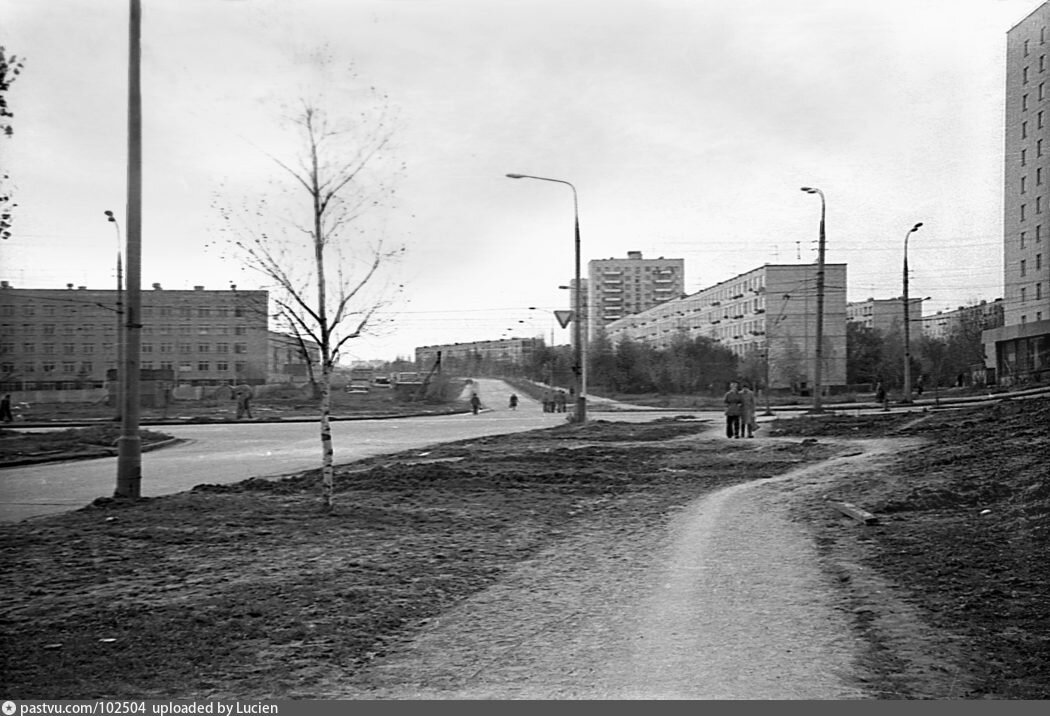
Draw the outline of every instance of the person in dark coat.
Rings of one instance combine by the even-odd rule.
[[[743,397],[739,389],[739,385],[737,381],[731,381],[729,390],[724,397],[726,421],[726,434],[728,438],[741,438],[741,417],[743,410]]]
[[[481,406],[481,400],[476,392],[471,395],[470,402],[472,409],[473,414],[478,414]]]
[[[5,394],[1,400],[0,398],[0,421],[7,423],[13,421],[13,415],[11,407],[11,398],[10,394]]]

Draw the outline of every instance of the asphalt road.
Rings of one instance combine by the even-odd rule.
[[[250,478],[282,475],[320,467],[320,444],[317,423],[243,423],[164,426],[163,431],[187,441],[182,444],[142,454],[142,495],[149,497],[185,491],[201,483],[230,483]],[[331,423],[337,464],[451,441],[551,427],[565,422],[566,414],[544,414],[538,403],[523,396],[516,412],[508,408],[510,388],[500,380],[477,380],[477,384],[484,408],[482,413],[398,419],[339,421]],[[103,458],[0,469],[0,521],[9,522],[83,507],[99,497],[112,496],[116,481],[116,458]],[[614,414],[616,420],[647,421],[666,416],[667,412],[635,411]],[[600,410],[601,402],[595,401],[594,407]]]

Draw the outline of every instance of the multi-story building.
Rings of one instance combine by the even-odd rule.
[[[123,309],[116,290],[93,290],[68,284],[66,289],[17,289],[4,282],[0,286],[0,380],[8,390],[50,390],[100,386],[106,380],[107,370],[117,367],[122,349],[119,329]],[[220,385],[232,382],[264,383],[267,379],[268,291],[206,290],[200,285],[191,290],[163,290],[160,284],[153,284],[153,289],[141,291],[141,340],[140,369],[172,369],[177,385]]]
[[[667,347],[676,335],[703,336],[719,342],[740,357],[768,361],[770,388],[805,391],[813,385],[816,347],[817,265],[765,265],[690,295],[664,303],[637,314],[627,316],[607,324],[605,330],[612,343],[624,336],[660,348]],[[825,264],[823,314],[822,385],[827,388],[846,384],[846,264]]]
[[[681,297],[684,291],[684,260],[660,257],[656,259],[644,259],[640,251],[629,251],[627,258],[615,258],[592,260],[588,263],[587,336],[592,337],[595,330],[625,316],[640,313],[667,301]]]
[[[847,303],[847,320],[881,332],[885,334],[893,330],[899,330],[904,323],[904,303],[903,296],[889,299],[879,299],[869,298],[864,301]],[[924,298],[908,298],[909,313],[908,322],[914,328],[916,323],[922,321],[922,314]]]
[[[493,371],[527,365],[536,351],[545,344],[541,338],[511,338],[509,339],[469,342],[419,347],[415,349],[416,365],[420,371],[428,371],[435,365],[440,352],[441,363],[446,369],[471,374],[483,375]]]
[[[1050,378],[1050,66],[1050,1],[1043,4],[1007,32],[1006,59],[1004,209],[1004,326],[984,333],[986,366],[995,370],[997,382],[1005,384]]]
[[[956,309],[948,311],[941,311],[922,317],[922,332],[924,336],[941,340],[947,340],[952,333],[966,326],[972,326],[974,330],[981,331],[999,327],[1003,325],[1003,298],[998,298],[991,302],[983,300],[976,304],[965,306],[961,306]]]

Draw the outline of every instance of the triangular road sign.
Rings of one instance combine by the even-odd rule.
[[[561,327],[566,328],[573,318],[573,311],[569,310],[556,310],[554,313]]]

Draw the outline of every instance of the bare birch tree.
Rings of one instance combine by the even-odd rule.
[[[297,158],[290,162],[269,154],[282,178],[274,185],[278,191],[232,208],[217,201],[215,207],[221,214],[227,247],[232,247],[246,267],[262,274],[270,283],[273,314],[279,324],[297,339],[310,361],[307,340],[319,348],[319,366],[310,366],[311,377],[317,379],[320,423],[323,509],[330,512],[334,503],[333,447],[330,423],[332,374],[346,343],[374,329],[380,311],[390,303],[399,288],[383,278],[385,270],[405,249],[387,246],[382,213],[391,208],[397,182],[405,168],[393,160],[391,143],[395,128],[387,98],[377,96],[374,103],[350,116],[335,115],[315,101],[303,100],[289,119],[301,142]]]

